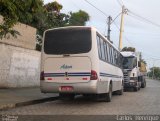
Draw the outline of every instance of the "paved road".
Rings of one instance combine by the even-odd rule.
[[[104,102],[98,102],[83,98],[84,97],[79,97],[77,98],[73,101],[64,101],[58,100],[51,102],[44,103],[40,104],[22,107],[8,110],[9,111],[1,111],[0,113],[3,114],[11,114],[15,115],[17,114],[22,115],[20,114],[27,115],[51,115],[61,115],[59,114],[68,115],[106,115],[115,114],[113,115],[122,114],[128,114],[126,115],[132,114],[136,115],[149,114],[158,114],[156,115],[160,114],[160,81],[152,80],[147,80],[147,87],[143,89],[142,89],[138,92],[124,92],[123,96],[114,95],[112,99],[112,102],[108,103]]]

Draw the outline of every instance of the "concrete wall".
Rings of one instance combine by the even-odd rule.
[[[4,43],[15,46],[29,49],[33,49],[34,50],[36,46],[36,29],[32,27],[21,23],[17,23],[13,28],[13,29],[18,31],[21,35],[19,35],[21,36],[17,35],[17,38],[15,38],[8,34],[7,37],[9,38],[4,38],[1,40],[0,38],[0,42],[3,43]],[[3,19],[1,15],[0,18],[0,23],[3,23]]]
[[[15,25],[13,29],[17,30],[21,35],[16,38],[15,38],[8,34],[9,35],[6,36],[10,38],[4,38],[1,40],[0,38],[0,88],[20,87],[26,87],[35,86],[39,86],[40,66],[40,52],[38,52],[34,50],[36,46],[36,29],[27,25],[19,23]],[[0,16],[0,24],[4,23],[3,22],[3,18],[4,17]]]
[[[0,88],[20,87],[39,86],[40,68],[40,52],[34,51],[36,50],[31,50],[13,46],[0,43]]]

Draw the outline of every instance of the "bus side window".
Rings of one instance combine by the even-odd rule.
[[[120,66],[118,64],[118,53],[116,49],[115,51],[115,55],[114,53],[115,58],[115,62],[116,66]]]
[[[110,51],[110,47],[108,43],[107,44],[107,48],[108,58],[108,62],[111,63]]]
[[[112,51],[113,61],[113,65],[115,65],[115,50],[112,46]]]
[[[102,57],[101,59],[104,60],[105,60],[105,59],[104,46],[103,40],[100,38],[100,44]]]
[[[104,42],[104,47],[105,57],[106,63],[108,61],[108,57],[107,48],[107,44],[108,43]]]
[[[110,56],[110,63],[114,64],[113,63],[113,57],[112,52],[112,48],[113,47],[109,46]]]
[[[117,53],[117,57],[116,62],[117,62],[117,66],[120,67],[119,63],[119,59],[120,55],[121,54]]]
[[[97,34],[97,44],[99,57],[100,59],[102,57],[101,52],[100,39],[100,38]]]

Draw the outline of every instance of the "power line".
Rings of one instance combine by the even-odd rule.
[[[132,47],[135,47],[131,41],[130,41],[126,35],[124,35],[124,40],[128,42]],[[160,59],[160,57],[158,57],[151,55],[147,53],[142,52],[144,53],[142,54],[148,55],[153,59]],[[118,30],[119,32],[120,30],[118,26],[114,21],[113,23],[116,27]],[[143,51],[136,48],[138,52],[139,51],[141,52]],[[116,46],[115,43],[114,45]]]
[[[131,14],[129,14],[129,16],[143,23],[146,22],[144,23],[150,24],[150,23],[138,17]]]
[[[124,35],[124,39],[125,37],[124,41],[125,39],[130,45],[134,47],[133,44],[129,41],[128,37]],[[119,32],[120,30],[120,29],[116,23],[114,21],[113,25],[114,24],[118,30]]]
[[[160,57],[158,57],[152,54],[146,53],[143,52],[143,54],[148,56],[152,58],[150,59],[158,59],[159,61]]]
[[[132,43],[131,43],[126,35],[124,35],[124,39],[125,37],[124,41],[125,39],[130,45],[134,47]],[[115,25],[118,30],[119,32],[120,30],[120,29],[116,23],[114,22],[112,23]]]
[[[92,6],[93,7],[100,12],[105,16],[108,17],[110,15],[108,15],[94,5],[87,0],[83,0]],[[120,32],[120,30],[118,26],[115,22],[115,21],[119,16],[121,13],[119,13],[112,22],[117,28]],[[106,28],[105,27],[105,31],[104,34],[106,32]],[[116,46],[115,43],[114,45]]]
[[[134,16],[140,18],[137,20],[140,20],[144,22],[149,23],[160,28],[160,25],[154,22],[153,22],[150,20],[139,15],[131,11],[128,12],[131,13],[133,15],[132,18]]]
[[[110,15],[108,15],[104,12],[91,3],[87,0],[83,0],[86,2],[96,9],[100,12],[105,16],[108,17]],[[113,23],[120,32],[120,29],[115,22],[115,20],[122,14],[120,13],[114,18],[116,19],[112,19],[114,20],[110,23],[112,24]]]
[[[129,11],[133,16],[131,16],[141,21],[149,23],[155,26],[160,27],[160,25],[153,22],[137,14],[133,12]],[[108,17],[108,15],[104,12],[91,3],[87,0],[83,0],[89,4],[104,15],[106,17]],[[116,23],[115,24],[115,20],[119,17],[119,15],[122,13],[118,14],[112,22],[114,24],[118,30],[119,32],[120,30],[120,29]],[[134,47],[132,43],[132,41],[131,43],[127,36],[124,36],[125,40],[128,41],[131,45],[132,46]],[[122,7],[124,4],[122,0],[121,1],[121,2],[118,0],[117,0],[118,4]],[[158,58],[157,58],[155,59],[160,59]],[[114,45],[116,46],[115,43]],[[153,59],[153,56],[152,57]]]
[[[86,2],[96,9],[100,12],[107,17],[110,16],[108,15],[104,12],[91,3],[87,0],[83,0]]]
[[[122,14],[122,12],[120,13],[111,21],[110,25],[113,23],[116,27],[118,30],[119,32],[120,30],[120,29],[116,23],[115,24],[115,20]]]
[[[118,30],[119,32],[120,30],[120,29],[116,23],[114,21],[113,23]]]
[[[98,8],[88,1],[87,0],[83,0],[86,2],[96,9],[100,12],[105,16],[108,17],[108,15]],[[116,23],[115,24],[115,20],[122,14],[120,13],[119,13],[112,22],[116,27],[118,30],[119,32],[120,30],[120,29]],[[154,24],[156,23],[154,23],[149,20],[147,20],[147,19],[135,14],[134,12],[135,17],[136,15],[137,17],[142,19],[150,23]],[[125,40],[132,46],[134,47],[132,43],[133,42],[130,42],[127,36],[124,36]],[[117,0],[118,3],[122,6],[123,5],[123,1],[121,0],[122,3],[119,3],[121,2]],[[130,12],[133,14],[133,12],[129,11]],[[115,43],[114,45],[116,46]],[[160,25],[159,24],[159,26],[160,26]],[[106,31],[106,30],[105,29],[105,31]]]
[[[130,41],[127,36],[124,35],[125,39],[130,45],[134,47],[133,43],[131,42]]]
[[[154,33],[148,32],[147,33],[141,32],[136,32],[138,33],[134,32],[126,32],[124,33],[135,35],[133,34],[138,34],[148,36],[158,36],[159,38],[160,34],[158,33],[156,33],[152,32]]]
[[[100,12],[105,16],[108,17],[110,15],[108,15],[94,5],[87,0],[83,0],[92,6],[93,7]],[[119,15],[122,13],[118,14],[112,22],[113,24],[114,22],[114,24],[117,28],[120,32],[120,30],[118,26],[115,22],[115,21],[119,16]],[[106,32],[106,28],[105,27],[105,31],[104,34]],[[114,43],[113,44],[116,46]]]
[[[122,4],[123,6],[124,4],[123,0],[120,0]]]
[[[111,24],[123,13],[121,12],[112,20]]]
[[[79,9],[80,11],[81,9],[75,2],[71,0],[71,1],[75,7]]]
[[[120,7],[122,7],[124,5],[118,0],[116,0]]]
[[[159,60],[160,58],[160,57],[155,56],[151,54],[143,52],[140,48],[140,50],[136,48],[137,50],[138,51],[143,53],[143,54],[148,56],[152,58],[152,59],[156,59]],[[134,47],[133,43],[129,40],[127,36],[124,35],[126,41],[128,41],[132,47]]]
[[[101,13],[106,17],[108,17],[108,15],[104,12],[91,3],[87,0],[83,0],[86,2],[97,10]],[[104,36],[106,32],[106,27],[108,26],[106,26],[104,32]]]

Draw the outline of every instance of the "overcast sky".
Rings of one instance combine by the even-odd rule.
[[[129,11],[127,16],[125,14],[124,23],[123,43],[123,47],[126,46],[130,46],[135,47],[138,51],[142,52],[142,57],[146,60],[149,67],[153,67],[153,61],[155,66],[160,66],[160,5],[160,0],[87,0],[94,5],[102,11],[107,15],[111,15],[113,19],[121,12],[121,7],[122,1],[126,8],[133,13],[135,13],[139,15],[144,18],[153,22],[153,24],[149,22],[145,22],[144,20],[140,20],[140,18],[134,16]],[[83,0],[57,0],[63,7],[62,12],[67,13],[71,11],[75,12],[76,11],[81,10],[79,9],[86,11],[90,16],[90,21],[86,23],[89,26],[93,26],[97,28],[102,34],[107,34],[107,17]],[[111,39],[114,43],[116,47],[118,47],[119,39],[119,31],[117,27],[113,24],[111,26]],[[120,15],[115,21],[116,25],[120,26]],[[55,0],[44,0],[45,5],[46,3],[54,1]],[[159,24],[159,25],[153,25],[154,24]]]

